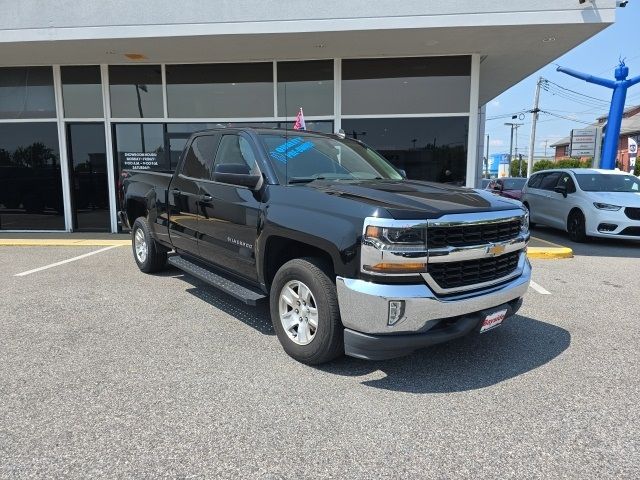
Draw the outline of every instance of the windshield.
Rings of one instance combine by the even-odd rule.
[[[505,191],[506,190],[522,190],[525,184],[527,179],[525,178],[512,178],[510,179],[504,179],[503,182]]]
[[[271,133],[260,135],[269,154],[270,159],[281,183],[301,183],[320,179],[343,180],[360,180],[383,179],[401,180],[402,177],[391,164],[373,150],[357,142],[347,139],[337,139],[293,132],[288,135]]]
[[[580,187],[583,191],[596,192],[640,192],[640,180],[632,175],[592,173],[576,173],[575,176]]]

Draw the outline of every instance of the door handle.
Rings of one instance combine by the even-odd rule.
[[[182,193],[182,191],[180,189],[176,188],[172,188],[171,191],[174,194],[178,194],[178,195]]]
[[[206,195],[201,195],[201,200],[204,202],[210,202],[214,199],[213,198],[211,195],[205,194]]]

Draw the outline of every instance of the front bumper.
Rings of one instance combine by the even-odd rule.
[[[624,208],[619,211],[594,210],[593,214],[587,215],[586,230],[586,234],[589,236],[605,238],[615,238],[629,240],[640,240],[640,220],[635,220],[628,217],[624,212]],[[607,229],[606,231],[600,230],[599,227],[604,224],[614,225],[617,227],[612,230]],[[632,236],[625,233],[630,231],[634,233]]]
[[[510,316],[519,308],[521,298],[526,292],[530,283],[531,267],[523,251],[522,256],[522,273],[517,277],[500,284],[477,291],[439,297],[425,284],[402,285],[398,284],[382,284],[338,277],[336,282],[341,316],[345,331],[345,354],[372,359],[392,358],[426,346],[456,338],[472,331],[485,311],[505,305]],[[404,316],[392,326],[388,325],[389,300],[405,300]],[[445,328],[439,325],[444,319],[450,325]],[[457,319],[453,324],[450,319]]]

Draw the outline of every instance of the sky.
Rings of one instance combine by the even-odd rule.
[[[542,77],[556,84],[548,84],[549,91],[541,89],[540,108],[555,115],[541,113],[538,120],[535,149],[535,156],[553,156],[555,150],[549,146],[561,138],[568,136],[572,128],[587,128],[586,124],[594,122],[597,117],[607,113],[612,90],[585,82],[556,71],[557,64],[601,77],[614,78],[614,70],[620,57],[625,58],[630,71],[629,78],[640,75],[640,0],[630,0],[626,7],[616,9],[616,22],[596,35],[517,84],[487,104],[486,134],[490,137],[490,153],[509,153],[511,128],[503,124],[507,122],[522,123],[514,137],[514,144],[518,144],[517,152],[528,156],[531,128],[531,113],[525,113],[524,118],[512,120],[508,114],[531,110],[538,78]],[[628,90],[626,107],[640,104],[640,83]],[[587,98],[561,89],[557,85],[591,97]]]

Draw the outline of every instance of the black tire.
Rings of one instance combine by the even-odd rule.
[[[570,214],[568,218],[567,225],[567,230],[569,234],[569,238],[573,241],[577,243],[583,243],[587,241],[585,218],[582,212],[577,210],[573,210]]]
[[[536,224],[535,223],[531,221],[531,210],[529,204],[526,202],[523,204],[529,213],[529,229],[531,229],[535,228]]]
[[[336,287],[332,278],[330,266],[318,258],[299,258],[287,262],[278,270],[271,285],[270,302],[270,311],[273,325],[278,338],[286,353],[299,362],[311,365],[316,365],[328,362],[344,355],[344,347],[343,326],[340,318]],[[300,345],[290,338],[284,327],[280,318],[279,304],[282,291],[289,283],[297,281],[301,282],[308,287],[315,301],[317,312],[317,328],[311,341],[305,345]]]
[[[146,273],[152,273],[160,271],[165,267],[167,259],[167,251],[156,242],[151,235],[147,219],[144,217],[140,217],[135,220],[131,231],[132,235],[132,248],[134,258],[140,270]],[[142,232],[146,244],[147,250],[146,257],[140,258],[136,251],[136,235],[138,231]]]

